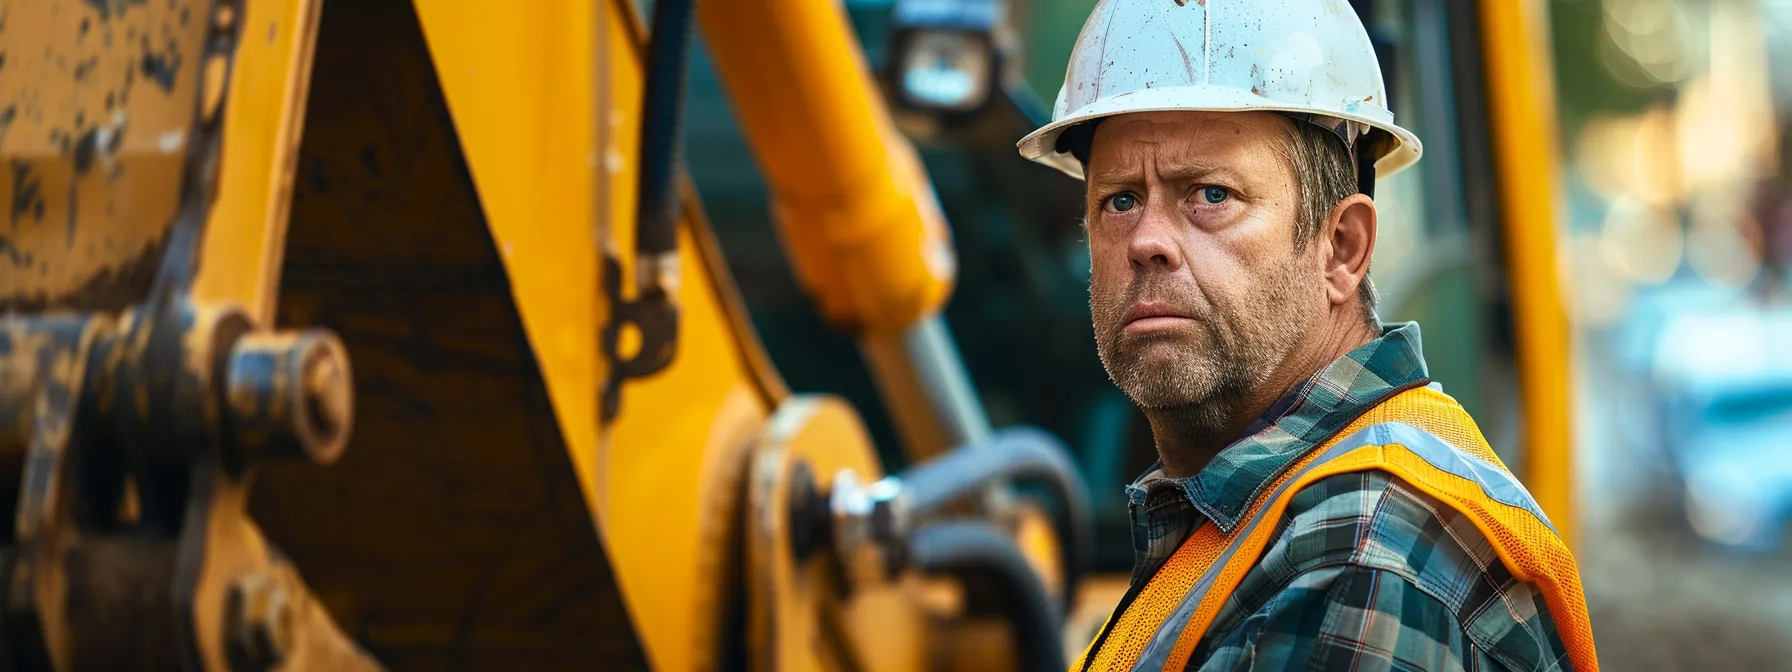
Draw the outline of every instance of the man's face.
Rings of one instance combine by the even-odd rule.
[[[1224,426],[1289,353],[1306,328],[1323,315],[1326,305],[1319,239],[1309,240],[1297,251],[1295,231],[1299,195],[1296,177],[1284,150],[1288,120],[1270,113],[1153,112],[1108,118],[1096,131],[1089,161],[1087,222],[1091,257],[1091,306],[1099,354],[1113,381],[1145,409],[1193,408],[1202,424]]]

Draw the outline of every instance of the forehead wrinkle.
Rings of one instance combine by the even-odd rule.
[[[1220,162],[1210,160],[1198,154],[1190,153],[1162,163],[1154,173],[1161,179],[1170,182],[1198,181],[1219,175],[1234,176],[1237,172]]]
[[[1119,151],[1119,156],[1098,166],[1093,164],[1087,178],[1090,185],[1137,184],[1153,180],[1174,184],[1227,177],[1233,183],[1242,179],[1237,160],[1227,160],[1224,155],[1231,155],[1230,151],[1202,151],[1198,146],[1146,153],[1141,157],[1129,156],[1130,152]]]
[[[1087,184],[1092,191],[1121,186],[1139,186],[1154,179],[1174,183],[1226,178],[1234,188],[1260,177],[1262,158],[1281,158],[1284,133],[1271,132],[1268,138],[1261,131],[1284,128],[1291,121],[1269,113],[1222,113],[1148,112],[1125,116],[1098,128],[1091,159],[1087,168]]]
[[[1235,119],[1193,119],[1152,120],[1148,119],[1130,119],[1125,123],[1099,129],[1092,157],[1100,156],[1131,164],[1147,157],[1163,164],[1166,170],[1190,168],[1213,169],[1227,163],[1226,159],[1249,151],[1250,138],[1243,137],[1246,126]]]
[[[1224,142],[1228,139],[1244,135],[1252,129],[1237,113],[1205,113],[1197,115],[1188,115],[1184,113],[1144,113],[1137,118],[1128,119],[1123,123],[1115,125],[1115,131],[1131,131],[1131,137],[1143,142],[1175,142],[1179,144]],[[1159,119],[1159,114],[1170,115]]]
[[[1115,148],[1113,153],[1118,154],[1112,162],[1101,162],[1108,165],[1096,166],[1095,158],[1099,153],[1092,156],[1090,170],[1087,177],[1087,183],[1092,186],[1110,184],[1139,184],[1145,180],[1145,174],[1157,165],[1161,142],[1138,139],[1128,139],[1125,144]]]

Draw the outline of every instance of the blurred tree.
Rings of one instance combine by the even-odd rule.
[[[1671,99],[1674,90],[1668,85],[1640,88],[1618,81],[1600,55],[1601,43],[1611,39],[1606,33],[1603,0],[1550,0],[1550,29],[1554,59],[1561,137],[1570,146],[1584,124],[1594,113],[1627,114],[1640,112],[1653,104]]]

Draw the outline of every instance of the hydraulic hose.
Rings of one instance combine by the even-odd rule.
[[[1015,648],[1020,658],[1020,669],[1026,672],[1060,672],[1066,668],[1063,652],[1060,611],[1048,596],[1044,586],[1016,544],[999,530],[987,523],[944,522],[919,529],[909,537],[910,558],[921,571],[932,574],[974,575],[1003,594],[997,602],[1004,610],[1006,619],[1013,627]]]
[[[1080,475],[1063,444],[1054,436],[1042,430],[1026,427],[999,430],[986,442],[963,447],[912,468],[900,476],[907,500],[907,515],[918,522],[948,504],[981,493],[989,483],[1006,480],[1035,480],[1049,488],[1060,504],[1058,527],[1064,553],[1066,602],[1073,595],[1077,582],[1089,566],[1093,549],[1093,532],[1086,489]]]
[[[695,0],[657,0],[654,7],[646,60],[646,76],[644,85],[636,248],[641,258],[658,258],[676,252],[677,228],[680,216],[680,201],[677,181],[682,152],[682,129],[686,78]]]

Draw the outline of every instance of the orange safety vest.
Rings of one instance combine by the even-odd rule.
[[[1100,635],[1071,670],[1183,670],[1229,594],[1262,555],[1292,497],[1306,486],[1336,474],[1369,470],[1384,470],[1469,517],[1490,542],[1515,579],[1531,583],[1543,593],[1559,635],[1577,672],[1594,672],[1599,668],[1576,561],[1535,503],[1488,446],[1472,419],[1453,398],[1423,386],[1399,393],[1376,406],[1283,471],[1260,495],[1229,534],[1210,524],[1202,524],[1148,582],[1122,613],[1111,617]]]

